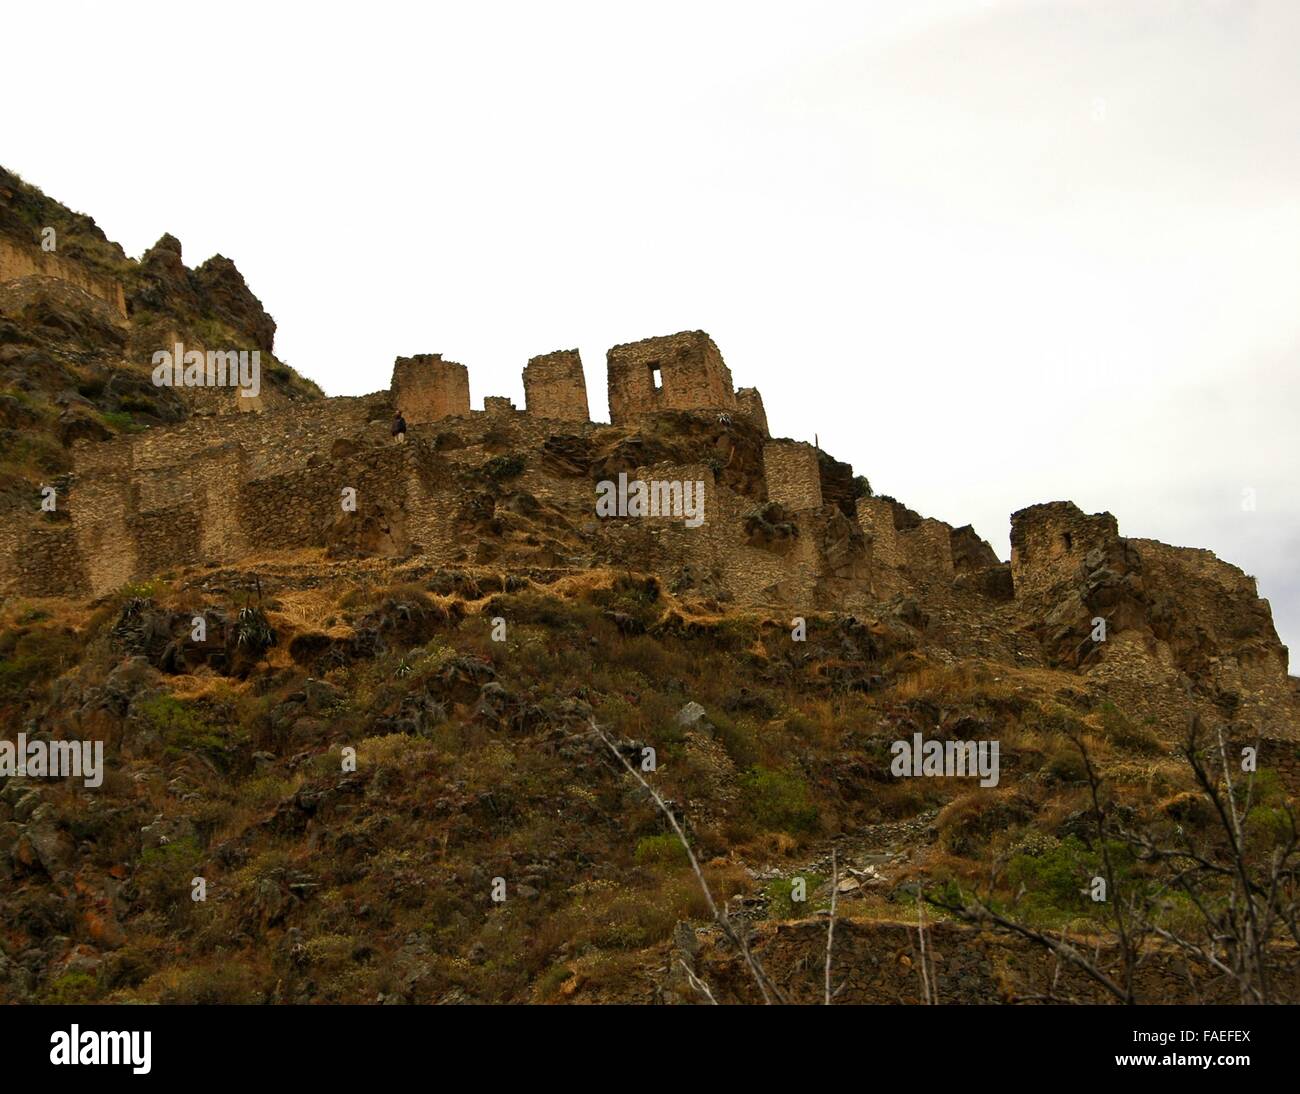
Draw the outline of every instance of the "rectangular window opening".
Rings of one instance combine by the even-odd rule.
[[[651,363],[649,366],[652,386],[653,390],[658,391],[662,390],[662,376],[660,367],[658,363]]]

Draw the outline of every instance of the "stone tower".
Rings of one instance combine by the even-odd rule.
[[[585,422],[590,420],[584,374],[579,353],[576,349],[558,351],[530,358],[523,372],[526,411],[541,417],[563,420]]]
[[[737,404],[730,373],[714,341],[703,330],[658,337],[612,347],[607,354],[609,407],[612,424],[631,422],[643,414],[666,410],[691,410],[712,409],[734,411]]]
[[[395,361],[390,389],[394,407],[401,410],[408,424],[417,424],[451,416],[469,416],[470,402],[468,371],[465,366],[455,362],[443,360],[441,354],[422,354],[409,357],[398,357]]]

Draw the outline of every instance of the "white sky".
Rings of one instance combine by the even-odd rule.
[[[110,5],[51,2],[6,8],[0,162],[97,222],[136,257],[167,230],[181,239],[191,267],[217,251],[232,257],[279,324],[277,354],[336,395],[386,388],[395,355],[438,351],[469,366],[473,406],[489,393],[522,398],[520,370],[532,354],[579,346],[594,415],[605,416],[604,352],[611,344],[698,327],[714,335],[739,385],[760,387],[774,433],[812,440],[924,514],[975,526],[1005,559],[1011,510],[1058,497],[1117,514],[1122,533],[1209,548],[1259,577],[1285,642],[1300,644],[1300,23],[1300,3],[1214,0],[718,3],[655,3]],[[1257,509],[1242,511],[1244,489],[1256,490]]]

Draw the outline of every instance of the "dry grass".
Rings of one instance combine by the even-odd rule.
[[[282,621],[296,629],[327,630],[326,621],[338,615],[335,590],[325,586],[284,592],[275,597],[279,608],[271,614],[272,621],[278,624]]]
[[[889,690],[888,694],[895,700],[904,701],[924,698],[948,704],[977,701],[981,699],[1007,699],[1025,692],[1025,682],[1017,679],[1019,674],[1003,666],[992,666],[979,662],[968,662],[955,665],[929,665],[901,677]]]

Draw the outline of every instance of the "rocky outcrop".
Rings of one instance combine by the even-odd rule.
[[[182,321],[204,316],[214,318],[229,328],[239,341],[237,348],[258,349],[269,355],[273,350],[276,325],[233,262],[224,256],[214,255],[192,271],[184,265],[181,241],[166,233],[142,257],[140,270],[141,284],[132,297],[132,305],[164,313]]]
[[[1278,639],[1267,601],[1258,596],[1254,579],[1209,552],[1119,536],[1116,520],[1110,513],[1086,515],[1070,502],[1056,502],[1024,509],[1012,515],[1012,570],[1016,599],[1043,648],[1049,664],[1077,669],[1095,668],[1108,661],[1107,672],[1131,668],[1136,673],[1177,678],[1228,712],[1253,701],[1285,702],[1288,692],[1287,651]]]
[[[192,315],[200,309],[200,299],[191,274],[183,262],[181,242],[171,234],[164,234],[142,257],[140,267],[141,285],[131,298],[132,307],[142,307],[178,316]]]
[[[249,348],[257,348],[268,354],[273,351],[276,323],[265,310],[261,302],[249,289],[242,275],[231,260],[221,255],[215,255],[194,270],[194,279],[202,304],[214,315],[247,341]]]
[[[990,545],[979,537],[970,524],[952,530],[950,538],[954,570],[956,574],[972,573],[1001,565],[1000,561]]]

